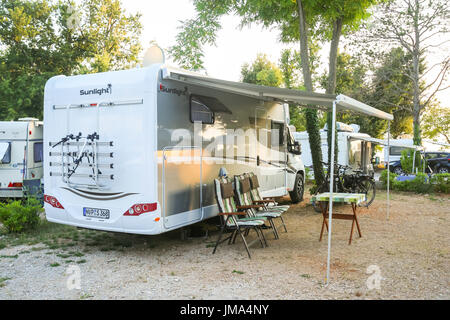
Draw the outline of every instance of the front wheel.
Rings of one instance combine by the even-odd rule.
[[[303,200],[304,190],[304,181],[303,174],[301,173],[297,173],[296,177],[293,191],[289,192],[291,200],[294,203],[298,203],[302,201]]]
[[[449,173],[449,171],[448,167],[441,167],[436,171],[441,174],[445,173]]]

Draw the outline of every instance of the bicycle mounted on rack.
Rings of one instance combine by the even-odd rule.
[[[362,193],[366,195],[366,201],[362,202],[359,206],[369,207],[373,201],[376,193],[375,184],[375,180],[373,174],[369,174],[363,173],[363,170],[359,169],[353,169],[352,167],[335,163],[334,171],[333,188],[334,192],[343,193]],[[324,182],[316,189],[314,194],[329,192],[330,182],[330,167],[328,163],[320,162],[324,165],[328,167]],[[319,206],[314,203],[313,204],[315,211],[321,212]]]
[[[100,142],[97,132],[83,136],[81,132],[77,135],[69,134],[56,143],[49,142],[49,147],[54,148],[61,145],[61,152],[49,152],[49,157],[60,157],[61,162],[49,162],[50,167],[61,167],[61,172],[50,172],[50,176],[61,176],[63,181],[72,187],[84,187],[92,189],[104,189],[108,188],[98,180],[102,179],[107,179],[114,180],[114,174],[104,174],[99,168],[114,169],[113,163],[105,164],[99,162],[99,158],[113,158],[113,152],[99,152],[99,147],[112,147],[114,142]],[[72,182],[70,178],[76,178],[79,180],[87,177],[91,183]],[[80,168],[91,169],[90,172],[78,173]]]

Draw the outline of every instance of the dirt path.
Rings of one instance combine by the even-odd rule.
[[[351,221],[334,220],[333,227],[331,283],[328,288],[324,287],[327,247],[326,235],[322,242],[318,241],[322,219],[321,215],[314,212],[307,199],[302,203],[294,206],[284,215],[289,230],[277,240],[266,230],[269,246],[263,249],[256,245],[251,248],[253,256],[251,260],[247,258],[245,250],[239,241],[233,245],[222,244],[215,255],[210,254],[217,232],[211,234],[208,239],[198,238],[181,241],[177,232],[149,237],[80,230],[69,227],[50,226],[49,228],[65,228],[58,233],[54,230],[30,241],[14,239],[7,235],[0,236],[0,299],[450,299],[450,238],[449,197],[395,193],[391,202],[391,219],[386,221],[385,194],[379,195],[370,209],[360,209],[359,214],[363,238],[358,238],[355,233],[352,245],[348,245]],[[81,289],[67,289],[68,273],[79,268]],[[379,289],[369,289],[366,282],[375,276],[366,273],[368,267],[373,265],[372,270],[378,270],[381,277]],[[349,212],[351,207],[341,206],[335,208],[340,212]]]

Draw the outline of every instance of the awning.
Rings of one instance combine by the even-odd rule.
[[[394,147],[398,147],[412,149],[417,150],[421,150],[425,149],[421,146],[403,144],[399,144],[391,140],[389,144],[387,140],[375,139],[377,138],[370,137],[366,137],[360,136],[362,137],[354,136],[349,136],[348,139],[351,140],[358,140],[370,142],[380,145]]]
[[[8,142],[0,142],[0,163],[6,162],[4,163],[9,163],[10,159],[9,154],[10,147],[10,143]]]
[[[242,95],[268,101],[277,101],[300,105],[306,107],[326,110],[330,110],[335,102],[337,111],[349,111],[376,117],[382,119],[389,120],[393,120],[393,116],[387,113],[351,98],[344,95],[337,95],[317,93],[311,93],[304,91],[264,86],[239,82],[235,82],[212,78],[182,70],[165,68],[163,71],[163,78],[184,83],[236,94]]]

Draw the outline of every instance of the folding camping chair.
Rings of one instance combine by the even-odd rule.
[[[227,177],[222,177],[215,180],[215,193],[221,219],[221,228],[219,236],[214,248],[213,253],[215,253],[219,244],[228,240],[228,244],[235,243],[238,233],[242,239],[249,257],[251,259],[249,248],[254,242],[259,240],[262,246],[263,247],[267,246],[266,240],[260,226],[264,225],[266,218],[262,217],[244,217],[248,214],[243,209],[236,205],[234,198],[235,193],[231,179]],[[245,238],[251,229],[255,230],[258,237],[257,239],[248,244]],[[230,236],[222,240],[222,236],[225,231],[232,231]]]
[[[240,208],[247,210],[249,216],[258,217],[263,217],[267,218],[274,233],[275,239],[279,239],[278,231],[272,219],[281,218],[282,212],[278,210],[271,210],[267,208],[264,204],[255,204],[252,199],[251,194],[250,179],[247,174],[244,174],[235,176],[235,180],[236,192],[237,193],[240,206]]]
[[[260,187],[258,177],[252,172],[246,173],[250,180],[251,192],[251,196],[253,200],[253,202],[259,204],[257,203],[263,204],[271,210],[277,210],[283,212],[287,211],[290,207],[289,205],[278,205],[278,203],[272,198],[267,197],[263,198],[260,194],[259,187]]]

